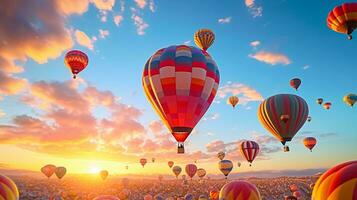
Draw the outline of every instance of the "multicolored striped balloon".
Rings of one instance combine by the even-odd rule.
[[[79,73],[87,67],[88,63],[88,58],[86,54],[81,51],[77,50],[72,50],[66,53],[64,61],[66,65],[71,71],[73,75],[74,80],[75,79],[78,73]]]
[[[225,152],[221,151],[219,153],[218,151],[217,157],[221,160],[223,160],[225,156]]]
[[[181,173],[182,169],[180,166],[174,166],[172,169],[172,170],[175,175],[177,179],[180,173]]]
[[[168,128],[178,143],[178,153],[184,153],[184,142],[212,103],[217,91],[219,84],[219,71],[216,64],[210,55],[206,52],[197,48],[184,45],[172,46],[161,49],[149,58],[144,68],[142,79],[142,83],[145,94],[155,110],[161,118],[164,123]]]
[[[187,164],[185,168],[186,174],[192,179],[195,174],[196,174],[197,170],[197,166],[194,164]]]
[[[319,178],[315,184],[312,195],[312,200],[357,200],[357,160],[353,160],[355,161],[351,161],[337,165],[326,172]]]
[[[317,143],[317,142],[316,138],[312,137],[307,137],[305,138],[304,138],[303,142],[304,146],[308,148],[312,153],[312,150]]]
[[[246,181],[233,181],[231,182],[226,184],[222,187],[220,191],[219,198],[221,200],[261,200],[261,197],[259,192],[255,185],[252,184]]]
[[[304,124],[307,119],[309,111],[308,106],[305,100],[297,95],[287,94],[280,94],[270,97],[262,102],[259,107],[258,112],[258,116],[259,120],[264,127],[273,135],[284,145],[287,141],[291,141],[292,139]],[[281,117],[285,115],[288,115],[289,117],[287,121],[282,120]]]
[[[327,21],[327,25],[331,30],[348,35],[348,39],[352,39],[352,32],[356,29],[357,25],[357,4],[356,2],[353,2],[349,3],[345,3],[341,5],[336,7],[328,14]]]
[[[357,95],[355,94],[348,94],[343,97],[343,101],[348,105],[352,107],[353,107],[353,106],[357,100]]]
[[[8,177],[4,175],[0,175],[0,199],[3,200],[19,200],[19,192],[17,187],[15,183]]]
[[[221,172],[225,175],[225,176],[227,180],[227,177],[232,170],[233,169],[233,165],[232,161],[228,160],[221,160],[218,164],[218,166]]]
[[[211,191],[210,190],[210,195],[209,195],[211,200],[218,200],[219,198],[219,191],[215,190]]]
[[[211,30],[207,29],[199,29],[194,35],[194,41],[197,46],[205,51],[212,45],[215,39],[215,35]]]
[[[240,151],[242,156],[250,163],[250,167],[253,161],[258,154],[260,149],[258,143],[257,143],[254,141],[244,141],[240,143],[239,148]]]

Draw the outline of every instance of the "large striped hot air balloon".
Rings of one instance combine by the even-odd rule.
[[[172,170],[175,175],[177,179],[182,170],[180,166],[174,166],[172,169]]]
[[[255,185],[252,184],[246,181],[233,181],[231,182],[226,184],[222,187],[220,191],[219,198],[221,200],[261,200],[261,197],[259,192]]]
[[[197,170],[197,166],[194,164],[187,164],[185,168],[186,174],[192,179],[195,174],[196,174]]]
[[[71,71],[73,75],[74,80],[75,79],[78,73],[79,73],[87,67],[88,63],[88,58],[86,54],[81,51],[77,50],[72,50],[68,52],[67,52],[64,59],[66,65]]]
[[[291,141],[295,135],[305,123],[307,119],[309,111],[308,106],[304,99],[296,95],[288,94],[280,94],[270,97],[262,102],[259,107],[258,112],[258,117],[262,125],[284,145],[284,150],[289,152],[289,148],[284,144],[288,141]],[[280,118],[285,115],[289,116],[286,121]]]
[[[197,173],[198,177],[202,179],[206,174],[206,170],[202,168],[198,168],[200,169],[197,169]]]
[[[101,195],[99,196],[98,196],[92,200],[121,200],[117,197],[112,195]]]
[[[55,174],[56,175],[58,179],[62,179],[65,175],[67,171],[65,167],[56,167]]]
[[[208,53],[197,48],[184,45],[172,46],[161,49],[151,56],[145,65],[142,80],[143,87],[146,95],[149,101],[157,112],[178,143],[178,153],[184,153],[184,143],[186,139],[207,110],[215,97],[219,83],[219,73],[217,65]]]
[[[56,166],[51,164],[47,164],[49,165],[46,165],[41,168],[41,172],[48,178],[49,178],[54,174],[56,170]]]
[[[355,94],[347,94],[347,95],[343,97],[343,101],[348,105],[352,107],[353,107],[353,106],[357,100],[357,95]]]
[[[357,200],[357,160],[354,160],[340,164],[330,169],[321,176],[320,177],[315,184],[312,195],[312,200]]]
[[[241,155],[250,163],[250,167],[253,161],[258,154],[259,152],[259,144],[254,141],[244,141],[240,143],[239,148]]]
[[[239,102],[239,98],[236,96],[232,96],[228,98],[227,103],[233,107],[234,109],[235,107],[238,103]]]
[[[205,51],[212,45],[215,39],[215,35],[211,30],[207,29],[199,29],[194,35],[194,41],[197,46]]]
[[[15,183],[8,177],[0,174],[0,199],[3,200],[19,200],[19,192],[17,187]]]
[[[232,170],[233,168],[233,163],[229,160],[222,160],[218,163],[218,167],[223,174],[224,174],[226,179],[227,179],[227,177]]]
[[[304,137],[303,143],[305,147],[307,147],[312,153],[312,150],[316,144],[317,142],[316,138],[312,137],[306,137],[305,139]]]
[[[327,26],[332,30],[339,33],[347,34],[349,39],[351,40],[353,31],[357,28],[357,4],[356,2],[353,2],[349,3],[345,3],[341,5],[336,7],[328,14],[327,21]]]

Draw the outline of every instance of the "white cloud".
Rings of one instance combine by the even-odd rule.
[[[305,67],[304,65],[302,69],[305,70],[309,69],[310,67],[310,65],[305,65]]]
[[[100,10],[112,10],[112,9],[115,4],[115,0],[91,0],[92,4],[93,2],[95,6]]]
[[[218,22],[222,24],[230,23],[232,18],[233,17],[224,17],[226,18],[222,18],[218,19]]]
[[[145,8],[147,4],[147,0],[135,0],[135,2],[139,8],[144,9]]]
[[[259,46],[260,45],[260,41],[256,40],[254,42],[253,40],[250,44],[250,46],[255,47]]]
[[[99,37],[103,39],[105,39],[109,34],[109,30],[107,30],[99,29]]]
[[[260,51],[254,54],[250,54],[249,57],[253,58],[261,62],[263,62],[272,65],[280,64],[287,65],[291,63],[291,61],[286,55],[278,53],[275,53],[263,51]]]
[[[250,12],[253,16],[254,18],[256,17],[260,17],[262,16],[263,8],[262,6],[258,6],[255,4],[255,0],[245,0],[245,4],[248,8]]]
[[[220,87],[219,88],[217,94],[217,96],[220,100],[221,99],[225,98],[231,95],[235,95],[239,97],[239,103],[241,104],[245,104],[249,102],[257,101],[261,101],[263,100],[263,96],[257,91],[255,89],[238,82],[236,83],[227,83],[227,84]]]
[[[191,40],[188,40],[184,42],[185,45],[189,45],[191,42]]]
[[[145,34],[145,30],[150,26],[144,21],[144,19],[138,15],[138,11],[134,8],[130,9],[132,10],[132,14],[131,18],[133,21],[135,26],[136,26],[138,36],[139,35],[143,35]]]
[[[95,49],[93,44],[94,40],[90,38],[89,38],[87,34],[79,30],[76,30],[75,32],[75,36],[76,42],[80,45],[85,47],[91,50]]]

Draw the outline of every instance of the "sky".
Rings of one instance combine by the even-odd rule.
[[[357,49],[356,40],[348,41],[346,36],[329,30],[325,23],[328,11],[346,1],[296,1],[278,0],[274,1],[248,0],[203,1],[199,0],[166,1],[162,0],[44,0],[22,1],[2,0],[0,8],[0,157],[1,167],[37,171],[44,165],[50,163],[60,166],[66,166],[69,173],[92,173],[104,168],[115,174],[172,174],[166,163],[170,160],[181,166],[197,161],[198,167],[202,167],[212,174],[219,174],[216,155],[218,151],[226,151],[226,157],[235,163],[233,172],[250,172],[266,170],[297,170],[329,168],[339,163],[357,158],[355,143],[357,139],[356,131],[357,111],[343,103],[342,98],[346,93],[357,93],[356,77],[357,69],[353,61]],[[218,93],[213,103],[185,143],[186,152],[183,156],[176,154],[176,142],[151,107],[144,94],[141,82],[143,67],[149,57],[158,49],[177,44],[194,45],[193,35],[199,28],[208,28],[214,31],[216,39],[208,51],[217,63],[221,77]],[[279,93],[297,94],[305,99],[308,104],[312,121],[305,124],[290,144],[290,153],[283,153],[280,142],[263,128],[257,117],[257,108],[264,99]],[[89,56],[89,65],[75,81],[64,63],[64,54],[71,49],[79,49]],[[261,151],[251,168],[238,152],[238,144],[243,140],[254,140],[260,144]],[[301,140],[307,136],[314,136],[319,141],[311,154],[303,145]],[[225,103],[230,95],[236,95],[241,99],[235,110]],[[303,82],[297,92],[289,86],[289,80],[298,76]],[[333,104],[328,112],[314,102],[320,97]],[[143,169],[139,164],[139,158],[147,158],[149,162]],[[244,164],[239,168],[235,165],[238,161]],[[150,162],[153,157],[157,159],[155,163]]]

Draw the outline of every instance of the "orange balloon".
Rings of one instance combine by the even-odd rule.
[[[41,168],[41,172],[46,176],[49,178],[55,173],[56,167],[55,165],[49,164]]]
[[[87,67],[88,63],[88,58],[86,54],[81,51],[77,50],[72,50],[68,52],[67,52],[65,56],[65,60],[64,60],[66,65],[71,71],[73,75],[74,80],[75,79],[78,73],[79,73]]]

